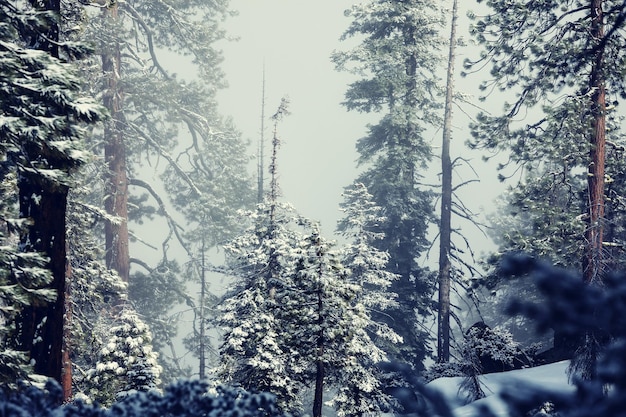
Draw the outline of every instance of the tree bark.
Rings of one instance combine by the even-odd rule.
[[[105,125],[104,133],[105,147],[105,160],[108,166],[108,172],[105,179],[105,209],[108,214],[121,218],[122,222],[115,224],[109,221],[105,223],[106,267],[117,271],[123,281],[128,283],[130,266],[128,222],[128,183],[124,135],[123,94],[119,84],[121,60],[119,45],[115,45],[111,50],[106,50],[102,55],[102,69],[107,81],[107,88],[103,101],[110,114],[110,119]],[[116,3],[110,8],[102,12],[114,19],[118,19],[118,7]]]
[[[200,275],[201,281],[200,304],[200,309],[199,316],[200,314],[199,335],[200,338],[199,343],[199,378],[203,379],[207,376],[205,375],[206,363],[206,343],[205,339],[206,335],[205,328],[205,309],[206,287],[206,271],[205,260],[206,254],[205,239],[203,235],[202,239],[201,258],[201,268]]]
[[[24,309],[18,323],[20,349],[30,352],[30,357],[34,364],[35,373],[53,378],[62,384],[64,324],[65,317],[66,257],[65,217],[68,191],[67,187],[49,183],[33,174],[21,172],[19,182],[19,193],[20,213],[22,218],[29,218],[33,223],[21,239],[25,252],[40,252],[49,259],[47,266],[52,276],[52,282],[46,287],[55,290],[57,296],[55,301],[48,303],[35,301]]]
[[[66,265],[66,218],[68,187],[43,177],[37,172],[30,172],[20,169],[18,173],[18,186],[20,217],[31,220],[30,227],[20,237],[23,252],[39,252],[48,258],[46,267],[50,271],[52,280],[46,288],[54,290],[57,296],[55,301],[47,303],[34,299],[31,304],[24,308],[17,320],[18,342],[20,349],[29,353],[35,373],[53,378],[62,385],[63,367],[63,348],[65,315]],[[55,157],[44,141],[40,146],[25,144],[21,150],[28,161],[46,161],[46,168],[65,170],[69,170],[73,162],[59,157]],[[51,19],[45,34],[36,33],[31,40],[31,47],[44,51],[54,58],[59,58],[59,30],[58,23]],[[56,16],[60,16],[61,8],[61,0],[49,0],[41,1],[31,0],[31,4],[36,10],[48,12]]]
[[[66,276],[64,295],[65,293],[64,304],[64,314],[65,318],[63,342],[62,347],[62,365],[61,384],[63,392],[63,401],[68,402],[72,395],[72,367],[70,342],[71,336],[71,328],[73,312],[71,298],[71,281],[72,273],[71,264],[68,257],[66,255],[65,278]],[[69,253],[68,246],[69,246],[66,242],[66,254]]]
[[[443,132],[441,161],[442,165],[442,184],[440,238],[439,265],[438,283],[439,287],[438,300],[438,316],[437,359],[438,363],[449,362],[450,356],[450,304],[451,270],[450,252],[451,248],[451,216],[452,194],[452,166],[450,154],[451,129],[455,52],[456,38],[457,1],[454,0],[453,4],[449,50]]]
[[[606,96],[604,74],[604,48],[600,47],[594,53],[594,59],[590,76],[591,105],[592,125],[590,140],[590,148],[588,172],[588,224],[586,232],[586,252],[583,264],[583,275],[585,282],[590,283],[602,280],[603,270],[603,244],[605,203],[604,198],[605,166],[606,116]],[[591,35],[596,42],[601,42],[604,36],[603,0],[591,0]]]

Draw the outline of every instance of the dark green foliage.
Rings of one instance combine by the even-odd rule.
[[[2,263],[2,328],[1,342],[6,350],[2,362],[3,383],[15,384],[16,376],[9,376],[24,369],[17,364],[23,359],[35,361],[35,372],[58,375],[60,371],[60,346],[63,318],[61,293],[64,289],[65,241],[64,221],[68,188],[73,182],[71,175],[79,165],[85,162],[89,154],[82,149],[82,140],[86,134],[86,124],[99,120],[104,112],[93,101],[80,95],[80,81],[76,67],[64,60],[70,56],[77,57],[88,50],[82,44],[59,42],[55,10],[52,4],[1,1],[0,6],[0,152],[3,201],[1,209]],[[36,346],[36,337],[42,337],[42,343]],[[16,352],[17,344],[22,352]]]
[[[74,403],[58,406],[62,395],[60,387],[52,381],[48,382],[44,390],[33,387],[22,387],[19,391],[0,393],[0,415],[10,417],[163,417],[202,417],[206,416],[235,417],[279,417],[284,415],[277,410],[273,396],[263,393],[251,393],[241,390],[220,386],[212,390],[206,381],[190,380],[181,380],[169,386],[161,394],[155,391],[135,393],[114,404],[108,409],[78,401]]]
[[[353,111],[382,113],[380,121],[369,127],[368,135],[358,141],[359,163],[367,168],[355,182],[364,184],[373,197],[373,201],[382,208],[381,215],[386,219],[377,225],[375,231],[384,234],[383,238],[374,243],[375,247],[389,254],[388,271],[399,276],[389,289],[398,294],[398,306],[378,319],[387,322],[405,341],[396,347],[387,346],[386,350],[393,353],[394,359],[403,360],[421,371],[423,359],[430,354],[427,333],[420,328],[421,316],[429,314],[431,297],[434,290],[434,277],[418,265],[418,259],[428,244],[426,236],[428,226],[433,217],[433,194],[420,184],[422,173],[431,157],[431,148],[423,134],[429,126],[439,123],[437,96],[437,66],[440,61],[438,53],[441,42],[438,35],[443,23],[437,4],[429,0],[414,0],[403,2],[377,0],[353,7],[346,14],[354,19],[343,37],[363,37],[360,46],[348,52],[336,53],[333,57],[338,69],[351,71],[365,78],[349,85],[344,106]]]
[[[589,158],[595,146],[593,125],[597,104],[592,97],[598,89],[593,83],[598,74],[606,88],[606,156],[605,189],[622,171],[620,157],[615,152],[623,148],[623,136],[619,131],[621,120],[615,109],[626,86],[623,75],[626,64],[624,49],[623,17],[624,5],[618,0],[602,1],[604,38],[594,36],[591,2],[540,0],[530,2],[491,0],[484,2],[490,9],[488,14],[477,19],[472,28],[473,36],[485,49],[476,61],[466,60],[465,66],[468,73],[490,65],[492,77],[481,84],[486,99],[490,94],[500,99],[499,91],[507,93],[501,115],[481,113],[472,127],[471,147],[505,152],[509,160],[499,168],[512,168],[512,172],[502,171],[501,180],[518,175],[519,181],[511,189],[506,199],[507,207],[499,214],[505,218],[497,223],[500,252],[521,250],[569,267],[582,267],[589,216],[588,171],[595,162]],[[607,203],[604,223],[619,225],[623,214],[623,205]],[[615,234],[605,232],[605,242],[620,244],[621,238]],[[613,187],[622,188],[615,181]]]
[[[544,331],[551,328],[566,335],[575,336],[584,335],[597,341],[598,355],[594,355],[595,361],[586,363],[586,378],[579,378],[577,373],[571,376],[577,390],[572,394],[554,394],[549,388],[519,387],[505,391],[503,397],[510,405],[513,416],[522,416],[532,410],[537,410],[546,402],[552,403],[560,417],[604,416],[609,417],[623,416],[626,408],[626,342],[626,281],[623,273],[608,275],[602,286],[585,284],[579,275],[563,269],[557,269],[527,256],[519,255],[506,258],[503,262],[503,272],[513,275],[530,274],[547,302],[539,304],[519,301],[510,307],[510,313],[521,313],[535,321],[538,331]]]

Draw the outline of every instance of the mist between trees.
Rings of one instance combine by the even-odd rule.
[[[582,415],[620,415],[623,372],[621,322],[625,165],[620,101],[624,98],[624,27],[626,4],[618,1],[488,1],[474,5],[426,0],[364,0],[346,10],[342,37],[327,52],[327,63],[344,76],[342,107],[370,122],[340,139],[355,145],[354,178],[343,186],[337,224],[322,224],[299,213],[280,186],[290,174],[284,149],[299,131],[287,128],[296,100],[269,101],[265,70],[249,100],[258,96],[258,136],[245,140],[234,120],[219,113],[219,99],[227,93],[221,46],[229,34],[224,29],[235,14],[227,0],[173,2],[162,0],[51,2],[0,1],[0,174],[2,227],[0,231],[0,377],[4,406],[32,416],[45,412],[104,416],[127,412],[178,415],[237,412],[247,415],[453,415],[453,409],[423,384],[439,377],[460,376],[469,402],[484,397],[479,375],[567,360],[576,392],[568,397],[536,388],[525,399],[506,393],[512,415]],[[503,192],[492,206],[484,197],[491,180],[475,165],[482,160],[495,164]],[[315,170],[325,171],[325,160],[312,158]],[[188,398],[193,409],[181,410],[180,398]],[[545,332],[536,336],[533,321]]]

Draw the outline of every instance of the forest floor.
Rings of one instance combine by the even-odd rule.
[[[504,390],[514,390],[522,384],[541,387],[548,390],[558,392],[572,392],[575,388],[568,383],[567,367],[570,361],[562,361],[556,363],[530,368],[499,373],[486,374],[479,377],[485,398],[468,403],[465,394],[458,390],[463,377],[445,378],[440,378],[430,382],[428,386],[437,390],[442,393],[453,410],[455,417],[473,417],[479,415],[478,408],[486,405],[496,417],[508,417],[509,413],[499,394]]]

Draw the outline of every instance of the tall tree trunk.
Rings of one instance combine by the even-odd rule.
[[[18,180],[20,217],[31,220],[31,225],[21,237],[23,252],[39,252],[48,258],[47,267],[51,274],[52,280],[47,288],[54,290],[57,296],[55,301],[47,303],[35,300],[23,310],[18,319],[17,326],[20,349],[29,352],[35,373],[53,378],[62,384],[66,275],[66,218],[68,187],[40,175],[37,171],[31,172],[20,170]],[[38,33],[31,40],[31,47],[48,52],[53,58],[59,58],[59,31],[58,22],[51,20],[45,34]],[[46,160],[49,168],[64,170],[69,169],[71,162],[57,156],[43,143],[41,147],[35,146],[24,146],[23,152],[29,161]],[[39,11],[48,12],[55,16],[60,16],[61,6],[60,0],[51,0],[39,1],[31,0],[32,6]]]
[[[21,217],[30,219],[32,223],[28,231],[22,238],[23,249],[27,252],[40,252],[49,258],[47,266],[52,276],[52,281],[48,287],[56,291],[57,296],[55,302],[45,303],[35,301],[22,312],[18,326],[21,350],[30,351],[30,357],[34,364],[35,373],[53,378],[62,384],[64,326],[65,312],[66,264],[66,250],[65,219],[68,188],[57,184],[52,184],[32,173],[21,172],[19,180],[19,200]]]
[[[591,131],[589,141],[589,151],[587,207],[587,228],[585,232],[585,251],[582,264],[583,281],[589,284],[602,282],[605,271],[605,256],[603,252],[603,246],[605,222],[605,203],[604,199],[605,169],[606,115],[606,96],[604,74],[604,48],[601,44],[604,34],[603,0],[591,0],[591,23],[590,34],[594,41],[591,45],[598,44],[597,48],[594,52],[589,84],[589,88],[591,95],[590,110],[591,116]],[[598,354],[598,344],[603,342],[601,336],[594,331],[589,331],[576,336],[563,335],[555,331],[555,348],[564,352],[575,352],[571,362],[570,367],[576,375],[584,380],[591,380],[595,377]]]
[[[590,79],[592,126],[590,141],[590,158],[588,170],[588,224],[586,232],[586,253],[583,265],[583,275],[585,282],[589,283],[602,280],[603,268],[604,201],[606,120],[606,96],[604,74],[604,50],[601,46],[595,52],[593,65],[591,70]],[[602,8],[604,0],[591,0],[591,35],[595,41],[600,42],[604,36],[604,18]]]
[[[262,83],[262,91],[261,114],[261,118],[260,133],[258,149],[258,157],[257,199],[257,203],[263,203],[264,199],[264,172],[265,168],[264,163],[265,137],[265,87],[266,83],[265,70],[265,66],[263,66]]]
[[[449,362],[450,356],[450,299],[451,277],[451,262],[450,258],[451,246],[451,216],[452,194],[452,166],[450,154],[451,128],[455,54],[456,40],[457,0],[453,1],[451,28],[447,74],[445,107],[441,158],[442,168],[442,184],[440,238],[439,267],[438,283],[439,287],[438,300],[438,311],[437,362]]]
[[[105,209],[108,214],[116,216],[123,220],[118,223],[107,221],[105,225],[106,264],[108,268],[117,271],[123,281],[128,282],[130,266],[128,224],[128,184],[124,136],[123,93],[119,84],[121,60],[119,45],[114,45],[110,51],[106,49],[102,56],[102,69],[107,81],[107,89],[103,99],[104,105],[108,110],[111,118],[105,125],[104,135],[105,145],[105,160],[108,166],[105,187]],[[105,16],[109,16],[113,19],[118,19],[118,5],[114,4],[103,12]]]
[[[206,287],[206,278],[205,253],[206,249],[204,235],[202,238],[201,268],[201,272],[200,276],[201,280],[200,305],[200,325],[199,334],[200,338],[199,345],[199,378],[203,380],[206,376],[205,374],[206,364],[206,346],[205,339],[206,335],[205,328],[205,309]]]

